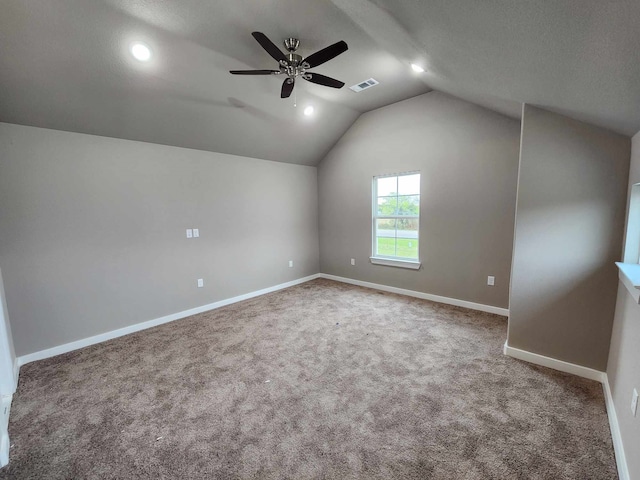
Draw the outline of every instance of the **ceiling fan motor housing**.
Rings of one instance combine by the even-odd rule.
[[[299,39],[291,37],[284,40],[284,44],[286,49],[289,53],[286,55],[287,59],[286,61],[282,60],[279,63],[280,71],[290,77],[295,78],[299,76],[304,76],[306,69],[311,68],[307,62],[303,62],[303,57],[295,52],[298,48],[300,43]]]
[[[280,69],[282,73],[290,77],[296,77],[304,75],[306,70],[309,66],[306,62],[302,62],[303,58],[299,55],[294,53],[287,54],[287,62],[280,62]]]

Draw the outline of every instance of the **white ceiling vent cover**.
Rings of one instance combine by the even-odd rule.
[[[376,80],[372,78],[369,79],[364,81],[350,87],[349,88],[355,92],[359,92],[363,90],[367,89],[379,84],[380,83]]]

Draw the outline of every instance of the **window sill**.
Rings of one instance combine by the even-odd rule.
[[[619,269],[619,278],[634,299],[636,303],[640,303],[640,264],[635,264],[615,262]]]
[[[377,257],[370,257],[370,261],[372,264],[404,268],[416,270],[421,267],[421,262],[417,261],[392,259]]]

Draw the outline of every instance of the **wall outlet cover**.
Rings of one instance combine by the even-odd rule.
[[[192,238],[193,236],[193,230],[191,229],[186,229],[186,238]]]
[[[355,266],[356,263],[354,258],[351,258],[351,262],[350,262],[352,266]]]
[[[193,229],[193,236],[194,238],[198,238],[199,236],[199,229]]]
[[[291,260],[288,262],[288,265],[291,269],[293,266],[293,260]]]
[[[198,288],[200,288],[204,287],[204,281],[203,279],[199,279],[198,278],[197,283]]]
[[[495,284],[495,276],[488,276],[487,279],[487,285],[490,286],[494,286]]]

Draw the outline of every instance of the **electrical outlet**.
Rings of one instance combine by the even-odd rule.
[[[192,238],[193,236],[193,230],[191,229],[186,229],[186,238]]]
[[[198,279],[197,282],[197,287],[200,288],[204,287],[204,280],[202,279]]]
[[[199,236],[199,229],[195,228],[194,230],[193,228],[193,236],[194,238],[198,238]]]
[[[631,409],[633,416],[635,417],[637,412],[638,400],[639,395],[637,389],[634,388],[632,396]]]
[[[353,259],[352,257],[350,262],[352,266],[355,266],[356,263],[354,257]]]
[[[293,260],[289,260],[288,264],[289,268],[293,268]]]
[[[490,286],[494,286],[495,284],[495,276],[488,276],[487,279],[487,285]]]

